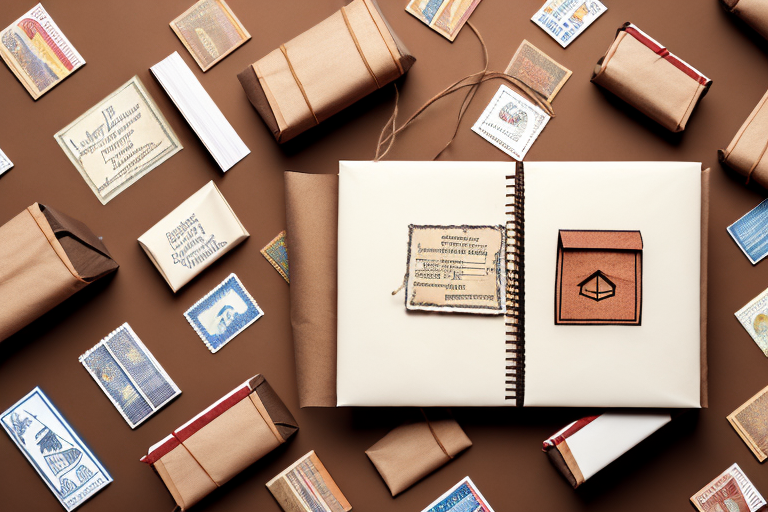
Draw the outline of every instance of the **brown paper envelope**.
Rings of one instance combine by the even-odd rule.
[[[768,189],[768,159],[765,154],[768,147],[768,108],[765,103],[768,99],[768,90],[750,114],[726,149],[718,151],[719,160],[733,169],[764,187]]]
[[[177,504],[182,510],[186,510],[218,487],[198,463],[186,448],[180,444],[155,463],[154,468],[168,488]]]

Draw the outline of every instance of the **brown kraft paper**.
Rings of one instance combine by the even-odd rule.
[[[328,18],[271,52],[241,72],[238,77],[250,101],[266,123],[278,142],[282,143],[316,125],[355,102],[406,73],[415,60],[387,24],[374,0],[354,0]]]
[[[672,132],[683,131],[694,108],[709,89],[711,81],[661,46],[629,22],[620,28],[614,41],[604,56],[597,63],[591,81],[603,87],[631,105]]]
[[[285,172],[287,239],[291,261],[290,312],[293,334],[300,407],[336,407],[336,401],[337,234],[338,228],[338,175]]]
[[[728,11],[734,14],[740,18],[766,39],[768,39],[768,0],[721,0],[721,5]]]
[[[768,144],[768,109],[765,104],[768,99],[768,90],[748,117],[726,149],[718,150],[718,156],[721,161],[745,177],[747,182],[754,181],[768,189],[768,159],[764,158]]]
[[[384,480],[393,497],[397,495],[447,463],[464,450],[473,444],[454,419],[444,418],[407,424],[397,427],[365,452]]]
[[[118,265],[112,258],[103,243],[82,223],[46,206],[35,203],[0,227],[0,341],[4,340],[95,280],[117,269]]]

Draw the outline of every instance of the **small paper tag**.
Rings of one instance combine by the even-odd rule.
[[[506,312],[505,293],[506,272],[504,264],[505,231],[503,226],[456,226],[410,225],[406,283],[406,309],[483,314],[502,314]]]

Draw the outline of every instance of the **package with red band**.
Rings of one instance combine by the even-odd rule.
[[[672,132],[679,132],[684,130],[692,111],[711,86],[712,81],[697,70],[670,52],[663,46],[632,24],[626,22],[619,30],[613,43],[606,53],[597,63],[591,81],[603,87],[631,105]]]
[[[151,447],[141,461],[151,465],[166,485],[181,510],[186,510],[249,466],[282,444],[298,430],[298,425],[290,412],[262,375],[256,375],[177,429],[171,434]]]

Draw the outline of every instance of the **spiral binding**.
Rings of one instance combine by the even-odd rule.
[[[524,175],[522,162],[517,162],[515,173],[506,177],[506,194],[507,198],[506,209],[507,247],[506,251],[507,271],[506,297],[507,309],[505,321],[506,329],[506,361],[505,400],[515,400],[515,406],[523,406],[525,381],[525,352],[524,347],[525,337],[524,314],[524,236],[525,229],[524,218]]]

